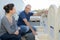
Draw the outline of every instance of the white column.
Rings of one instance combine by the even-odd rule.
[[[48,25],[49,29],[48,27],[49,31],[49,35],[50,33],[50,26],[54,27],[54,32],[51,33],[54,33],[53,40],[58,40],[58,19],[57,8],[55,5],[51,5],[48,11]]]
[[[57,13],[58,19],[58,31],[60,30],[60,5],[58,9],[58,15]],[[57,33],[59,33],[58,36],[59,40],[60,40],[59,36],[60,34],[59,32]]]

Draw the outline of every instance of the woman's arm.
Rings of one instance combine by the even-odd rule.
[[[14,34],[16,30],[12,29],[11,26],[5,17],[4,18],[3,17],[1,21],[2,23],[2,24],[6,30],[9,34]]]

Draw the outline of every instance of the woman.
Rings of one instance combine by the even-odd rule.
[[[14,7],[14,4],[8,4],[6,5],[5,5],[3,9],[5,10],[6,14],[2,19],[1,21],[0,34],[2,40],[21,40],[21,35],[20,37],[19,31],[15,22],[15,20],[13,16],[12,16],[15,12],[16,11]]]

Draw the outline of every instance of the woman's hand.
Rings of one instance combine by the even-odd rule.
[[[13,34],[18,35],[19,33],[19,31],[18,30]]]

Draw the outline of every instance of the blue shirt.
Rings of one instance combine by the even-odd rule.
[[[26,25],[24,21],[22,20],[26,18],[29,23],[30,17],[31,16],[34,14],[31,12],[28,13],[28,14],[24,11],[22,11],[19,15],[19,16],[17,24],[18,26],[25,25]]]

